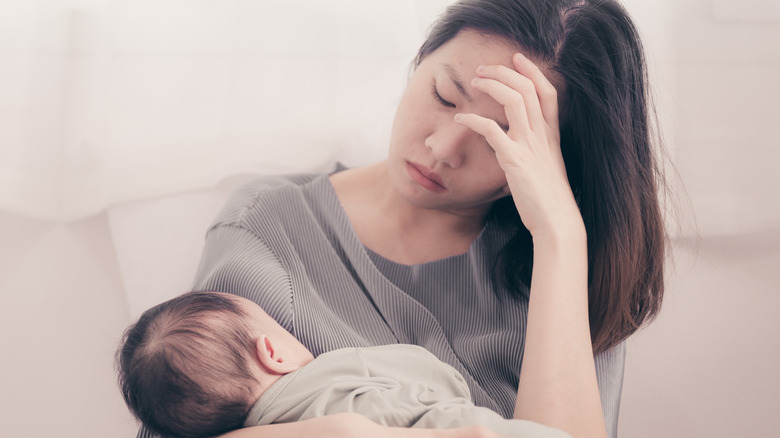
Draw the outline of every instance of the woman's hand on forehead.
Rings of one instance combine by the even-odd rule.
[[[471,83],[472,88],[487,94],[503,106],[508,122],[508,131],[493,120],[474,114],[456,114],[456,121],[484,136],[495,152],[499,163],[506,174],[508,184],[523,222],[532,234],[557,228],[571,219],[581,222],[581,218],[568,182],[560,146],[557,91],[538,66],[520,52],[512,56],[515,71],[503,65],[482,65],[476,68],[476,76]]]

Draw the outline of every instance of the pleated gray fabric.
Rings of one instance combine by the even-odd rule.
[[[408,266],[392,262],[365,248],[358,239],[326,175],[293,175],[259,178],[236,191],[209,231],[193,290],[231,292],[255,301],[313,352],[315,356],[332,349],[403,343],[420,345],[459,371],[468,383],[475,404],[487,407],[508,418],[512,415],[522,359],[527,309],[526,303],[508,299],[492,277],[497,254],[515,231],[489,223],[467,253],[420,265]],[[603,407],[610,436],[615,438],[625,358],[625,345],[621,344],[595,358]],[[138,436],[145,438],[154,436],[142,428]]]

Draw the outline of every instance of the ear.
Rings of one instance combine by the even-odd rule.
[[[282,351],[276,349],[271,340],[267,335],[262,335],[256,339],[257,358],[260,364],[270,373],[282,375],[287,374],[299,368],[300,367],[292,362],[285,361]]]

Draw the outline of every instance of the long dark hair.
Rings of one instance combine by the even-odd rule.
[[[663,293],[666,238],[658,195],[664,180],[655,156],[647,75],[642,46],[636,28],[624,8],[615,0],[462,0],[450,6],[429,33],[416,58],[416,65],[462,30],[469,29],[503,38],[515,44],[525,55],[534,60],[558,88],[560,113],[561,146],[570,184],[578,203],[587,230],[589,269],[589,312],[592,341],[595,353],[607,350],[627,337],[656,315],[660,308]],[[520,231],[503,249],[498,262],[500,277],[509,287],[511,296],[527,300],[533,263],[533,248],[530,234],[522,225],[511,197],[495,202],[490,215],[492,219],[520,224]]]

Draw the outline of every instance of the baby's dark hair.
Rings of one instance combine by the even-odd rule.
[[[147,310],[136,323],[126,330],[117,353],[117,369],[120,388],[130,410],[147,428],[160,435],[179,438],[209,437],[221,434],[241,427],[254,401],[252,395],[257,382],[252,373],[250,355],[255,349],[254,334],[246,322],[247,314],[241,307],[237,300],[226,294],[207,292],[190,292]]]

